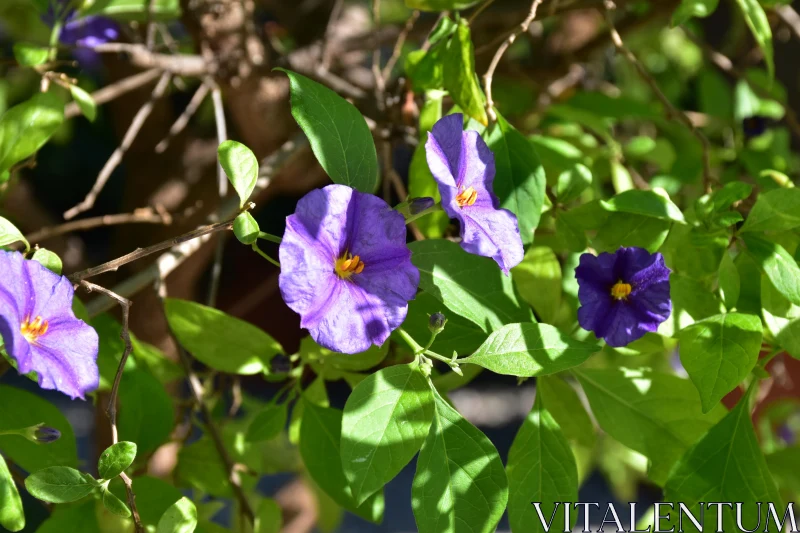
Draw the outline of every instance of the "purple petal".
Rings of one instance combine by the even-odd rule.
[[[71,309],[74,295],[74,289],[67,278],[54,273],[38,262],[29,260],[24,262],[24,266],[27,271],[32,284],[34,296],[34,305],[25,313],[33,319],[39,315],[52,323],[62,317],[67,318],[74,318],[74,314]]]
[[[79,319],[60,317],[55,321],[50,323],[48,330],[30,348],[30,362],[32,370],[37,371],[39,384],[41,388],[58,390],[74,398],[84,398],[85,394],[98,388],[99,382],[99,373],[96,361],[98,350],[98,337],[96,331]]]
[[[580,256],[579,266],[575,270],[575,275],[581,288],[586,284],[590,284],[604,291],[609,290],[611,286],[619,280],[615,270],[617,259],[616,254],[604,252],[596,256],[590,253],[585,253]],[[584,300],[578,295],[582,303]]]
[[[519,232],[517,219],[510,211],[503,209],[469,207],[464,209],[461,219],[462,248],[472,254],[490,257],[495,260],[503,272],[508,275],[510,269],[516,266],[522,261],[524,254],[523,246]]]
[[[34,297],[29,273],[26,269],[24,256],[18,252],[11,252],[0,250],[0,272],[2,276],[0,280],[0,297],[4,294],[8,305],[12,306],[14,312],[20,320],[18,320],[17,329],[25,316],[32,311]]]
[[[352,194],[350,201],[347,222],[347,238],[344,246],[351,254],[360,256],[367,266],[384,260],[387,256],[392,257],[400,255],[410,257],[410,251],[406,245],[407,232],[404,218],[402,214],[394,210],[383,200],[376,196],[351,190]],[[340,253],[346,251],[341,248]]]
[[[298,203],[294,214],[287,217],[286,235],[290,237],[297,237],[293,241],[304,245],[308,251],[318,254],[321,261],[333,261],[343,250],[347,237],[347,226],[349,206],[353,190],[348,187],[339,185],[330,185],[322,189],[315,189],[304,196]]]
[[[460,172],[463,144],[462,140],[463,128],[463,114],[455,113],[444,117],[435,123],[430,133],[426,147],[427,158],[430,166],[432,152],[443,166],[435,172],[432,165],[431,170],[437,181],[449,177],[453,186],[457,184]]]
[[[60,34],[60,41],[65,44],[92,47],[115,40],[119,37],[119,27],[116,22],[111,19],[100,16],[88,16],[81,18],[74,18],[65,23]]]

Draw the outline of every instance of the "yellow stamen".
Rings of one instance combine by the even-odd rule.
[[[353,256],[346,251],[340,258],[335,261],[335,270],[337,275],[342,279],[349,279],[354,274],[359,274],[364,270],[365,264],[360,259],[359,255]]]
[[[477,191],[473,187],[469,187],[461,192],[456,197],[457,204],[461,207],[468,206],[472,206],[476,202],[477,196]]]
[[[43,320],[41,316],[37,316],[31,323],[30,316],[27,316],[21,325],[20,330],[23,336],[31,343],[35,343],[39,337],[43,335],[48,331],[49,325],[48,321]]]
[[[617,283],[613,285],[610,292],[611,292],[612,297],[618,300],[626,299],[631,292],[632,288],[630,284],[624,283],[622,281],[618,281]]]

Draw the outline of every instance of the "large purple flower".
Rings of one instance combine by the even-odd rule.
[[[74,398],[83,396],[99,387],[99,376],[97,364],[98,346],[98,336],[94,329],[75,317],[72,309],[73,287],[66,277],[56,275],[36,261],[25,260],[21,253],[0,251],[0,331],[8,354],[16,361],[18,370],[22,375],[33,371],[37,372],[39,385],[46,389],[56,389]]]
[[[598,257],[588,253],[582,255],[575,273],[579,286],[578,296],[581,306],[578,310],[578,320],[581,327],[594,332],[598,338],[603,338],[611,347],[622,347],[640,338],[647,332],[655,332],[660,324],[668,318],[672,310],[669,280],[670,270],[665,265],[663,257],[660,253],[652,254],[641,247],[620,248],[614,253],[601,253]]]
[[[313,339],[323,347],[343,353],[358,353],[385,342],[391,331],[400,326],[406,317],[409,301],[415,297],[420,274],[410,261],[411,253],[406,244],[406,230],[404,217],[379,198],[341,185],[330,185],[325,188],[311,191],[298,202],[295,213],[287,218],[287,226],[279,250],[281,269],[279,284],[284,301],[301,316],[301,326],[309,330]]]
[[[476,131],[463,131],[463,114],[451,114],[441,119],[433,126],[426,145],[426,150],[428,165],[437,183],[442,199],[442,207],[449,216],[459,221],[463,249],[470,253],[493,258],[505,273],[521,262],[524,253],[516,215],[499,207],[499,201],[493,192],[493,182],[495,175],[495,164],[492,152]]]

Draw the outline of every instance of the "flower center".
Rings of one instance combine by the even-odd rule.
[[[475,202],[477,198],[477,191],[472,187],[468,187],[468,188],[459,193],[456,197],[456,200],[459,206],[459,207],[472,206]]]
[[[627,283],[623,283],[620,279],[620,281],[613,285],[610,292],[612,297],[619,300],[627,299],[628,295],[631,293],[632,289],[631,285]]]
[[[352,275],[361,273],[364,269],[365,265],[358,255],[354,256],[346,251],[342,256],[335,261],[335,270],[337,275],[342,279],[349,279]]]
[[[20,331],[29,343],[35,343],[39,337],[43,335],[47,332],[49,325],[48,321],[43,320],[41,316],[37,316],[31,323],[30,316],[27,316],[20,327]]]

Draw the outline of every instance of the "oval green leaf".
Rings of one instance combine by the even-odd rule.
[[[70,467],[60,466],[54,466],[35,472],[26,478],[25,483],[26,488],[30,494],[41,500],[52,503],[66,503],[78,500],[89,494],[98,485],[90,476]]]
[[[248,200],[254,189],[258,178],[259,170],[259,164],[257,158],[249,148],[243,144],[232,140],[227,140],[218,146],[218,154],[219,162],[238,195],[240,199],[240,207],[243,207]]]
[[[187,498],[183,497],[168,508],[159,521],[156,529],[156,533],[193,533],[197,525],[197,510],[193,502]]]
[[[70,85],[70,93],[84,116],[91,122],[95,121],[97,114],[97,105],[92,96],[84,90],[76,85]]]
[[[4,246],[18,242],[25,243],[26,251],[30,249],[30,245],[21,232],[11,222],[0,216],[0,246]]]
[[[15,164],[32,155],[43,146],[61,125],[64,119],[64,104],[54,93],[38,93],[28,100],[13,107],[0,117],[0,174],[14,166]]]
[[[112,445],[105,450],[101,455],[98,462],[98,472],[102,479],[110,480],[116,477],[126,470],[133,462],[136,456],[137,450],[137,445],[133,442],[123,441]]]
[[[251,423],[247,431],[246,438],[247,442],[256,442],[268,440],[276,436],[283,430],[286,425],[287,417],[287,408],[285,403],[283,404],[267,406],[257,414]]]
[[[14,532],[21,531],[25,526],[25,516],[21,499],[15,483],[11,475],[5,460],[1,455],[0,458],[0,503],[0,526],[10,531]]]

